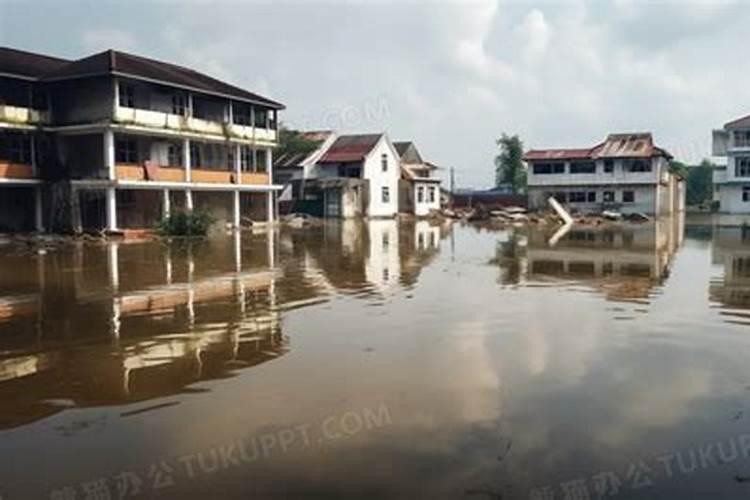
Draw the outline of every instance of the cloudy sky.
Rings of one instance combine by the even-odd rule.
[[[312,1],[270,2],[230,0],[149,1],[0,0],[0,44],[74,59],[111,47],[190,66],[286,103],[282,120],[292,127],[333,128],[349,132],[387,131],[393,140],[415,140],[424,156],[445,167],[455,167],[458,186],[487,186],[492,182],[495,141],[503,132],[520,135],[528,147],[569,147],[593,145],[611,131],[653,131],[658,141],[684,161],[697,161],[709,155],[711,129],[750,111],[750,65],[746,65],[750,16],[750,1],[549,0],[542,2],[496,0],[457,2]]]

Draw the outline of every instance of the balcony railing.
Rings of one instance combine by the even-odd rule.
[[[148,170],[144,165],[130,164],[118,164],[116,167],[117,180],[144,181],[149,180],[163,182],[184,182],[186,179],[185,172],[182,168],[172,167],[160,167],[152,168],[151,171],[155,178],[153,178],[148,174]]]
[[[5,179],[36,179],[32,165],[11,163],[6,161],[0,160],[0,178]]]
[[[201,134],[227,137],[233,136],[239,139],[275,142],[277,138],[277,131],[273,129],[267,129],[255,127],[248,125],[241,125],[184,116],[157,111],[136,108],[122,107],[117,107],[115,113],[114,120],[122,124],[130,124],[138,126],[171,130],[177,132],[191,132]]]
[[[25,107],[20,107],[8,105],[0,105],[0,122],[5,122],[17,124],[34,125],[46,122],[47,113],[29,108]]]

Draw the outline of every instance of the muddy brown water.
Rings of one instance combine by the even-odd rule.
[[[551,246],[551,230],[520,228],[499,230],[388,221],[331,223],[322,228],[226,237],[191,243],[144,243],[70,246],[38,254],[8,243],[0,250],[0,499],[208,498],[494,498],[513,499],[664,498],[747,498],[750,494],[750,231],[694,224],[672,219],[621,229],[575,229]]]

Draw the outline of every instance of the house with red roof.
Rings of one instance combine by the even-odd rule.
[[[401,167],[401,175],[399,195],[399,212],[413,214],[419,217],[427,217],[432,211],[439,210],[441,205],[440,192],[441,180],[433,175],[438,167],[424,160],[413,142],[395,142],[394,145],[400,155]]]
[[[548,199],[552,197],[569,208],[584,212],[600,212],[604,210],[615,210],[624,213],[638,212],[654,215],[664,215],[684,210],[685,188],[683,180],[669,171],[669,163],[672,157],[666,150],[656,145],[650,133],[610,134],[603,142],[588,148],[531,150],[523,156],[528,166],[528,203],[530,209],[545,209],[548,205]]]
[[[714,199],[719,202],[719,208],[720,212],[745,214],[750,213],[750,115],[726,123],[721,129],[713,131],[713,156],[727,157],[727,164],[714,170],[713,182],[714,186]]]
[[[373,134],[340,135],[321,155],[305,180],[305,197],[318,196],[322,202],[322,215],[326,217],[338,217],[342,218],[359,217],[384,218],[395,217],[398,213],[398,190],[401,173],[399,155],[393,144],[385,133]]]

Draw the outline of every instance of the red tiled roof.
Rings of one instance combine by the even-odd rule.
[[[724,127],[725,129],[743,127],[750,127],[750,114],[741,118],[728,122]]]
[[[320,159],[320,163],[346,163],[362,161],[377,144],[380,140],[383,134],[367,134],[365,135],[350,135],[340,136],[331,146]]]

